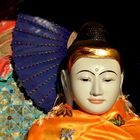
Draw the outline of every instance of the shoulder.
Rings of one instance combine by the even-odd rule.
[[[62,125],[65,121],[65,123],[68,122],[69,118],[72,118],[72,108],[70,108],[70,107],[66,105],[61,104],[59,105],[54,107],[47,115],[43,116],[36,120],[35,120],[33,124],[29,130],[28,135],[28,140],[35,140],[33,139],[46,140],[41,138],[44,137],[45,134],[45,137],[49,137],[48,136],[53,133],[55,134],[56,133],[52,131],[54,131],[54,127],[57,128],[59,128],[61,124]],[[56,129],[55,130],[56,132]]]

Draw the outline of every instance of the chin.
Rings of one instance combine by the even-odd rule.
[[[105,113],[106,112],[108,111],[88,111],[86,112],[94,115],[101,115]]]
[[[91,109],[86,109],[88,108],[83,109],[84,111],[91,114],[100,115],[105,113],[109,111],[110,109],[111,108],[107,108],[103,109],[104,108],[101,109],[98,107],[97,106],[98,110],[94,109],[95,110]]]

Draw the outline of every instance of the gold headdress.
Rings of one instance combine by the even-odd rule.
[[[108,43],[108,34],[105,28],[100,24],[96,22],[86,22],[81,28],[76,39],[75,40],[69,48],[68,50],[67,61],[67,67],[70,72],[72,66],[75,61],[81,57],[102,58],[111,58],[117,60],[119,63],[122,70],[122,63],[119,52],[118,50]]]

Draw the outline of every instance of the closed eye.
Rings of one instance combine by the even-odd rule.
[[[115,81],[115,80],[111,78],[112,79],[103,79],[104,82],[108,82]]]
[[[80,78],[78,79],[84,82],[88,82],[89,81],[90,83],[91,79],[89,78]]]

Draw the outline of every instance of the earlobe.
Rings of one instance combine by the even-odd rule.
[[[61,81],[63,89],[66,99],[67,104],[70,104],[68,105],[73,106],[73,99],[71,93],[71,88],[69,79],[68,72],[66,70],[62,70],[61,73]]]
[[[123,82],[124,76],[124,72],[122,72],[121,75],[121,81],[120,88],[122,89]]]
[[[62,70],[61,73],[61,82],[63,87],[64,93],[67,89],[67,83],[68,85],[67,80],[67,75],[65,70]]]

